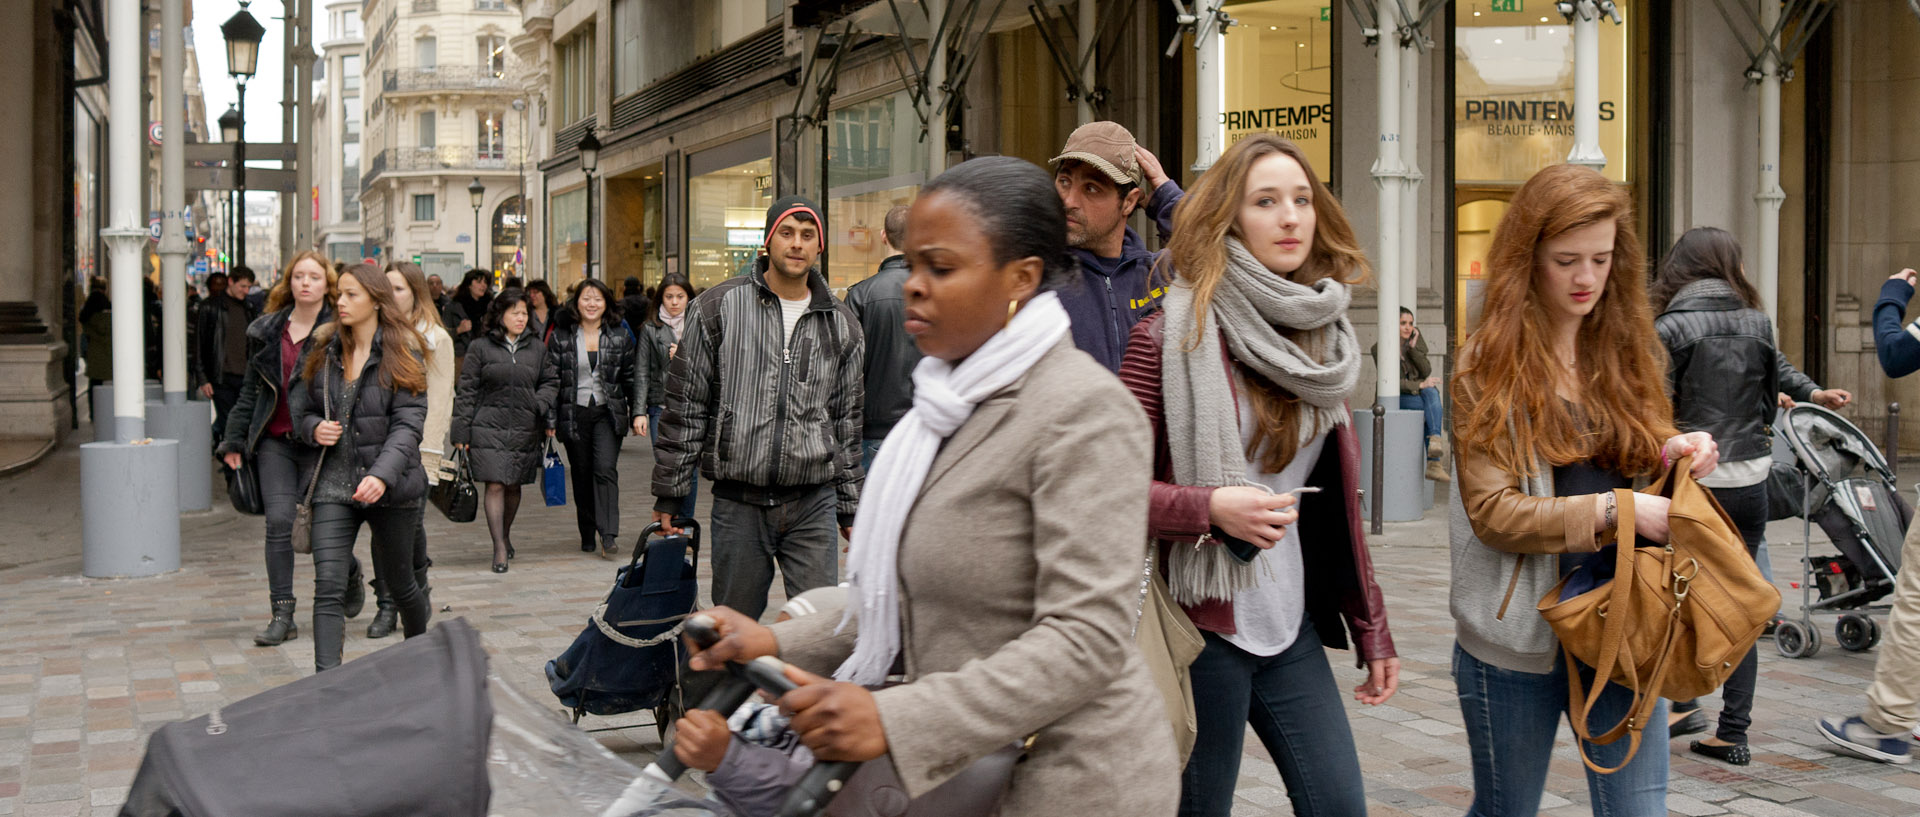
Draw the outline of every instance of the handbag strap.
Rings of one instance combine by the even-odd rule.
[[[322,446],[319,454],[316,458],[302,504],[311,505],[318,480],[327,452],[335,446]],[[331,373],[324,368],[320,373],[322,387],[323,411],[323,420],[331,421]],[[344,430],[346,424],[350,422],[351,406],[346,410],[340,422]],[[341,370],[344,378],[344,362]]]

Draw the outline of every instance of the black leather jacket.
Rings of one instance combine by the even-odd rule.
[[[209,298],[202,302],[195,316],[195,339],[191,367],[204,383],[221,383],[224,377],[225,334],[227,329],[227,306],[232,300],[223,294]],[[246,310],[249,327],[259,317],[260,312],[247,303]]]
[[[265,314],[255,319],[247,329],[250,356],[247,376],[225,427],[223,439],[217,443],[216,454],[236,453],[251,454],[280,403],[286,396],[283,392],[281,374],[283,363],[280,340],[293,309],[289,307],[278,312]],[[332,308],[324,305],[314,324],[314,329],[333,322]],[[310,337],[297,344],[303,355]]]
[[[913,387],[911,373],[923,355],[913,340],[904,330],[904,300],[902,289],[909,272],[904,255],[894,255],[884,260],[874,275],[853,285],[847,292],[846,303],[859,319],[866,342],[864,370],[865,404],[863,438],[873,440],[884,439],[893,427],[912,407]]]
[[[670,352],[676,343],[672,328],[656,318],[650,318],[642,322],[633,324],[639,336],[640,356],[637,373],[642,385],[639,391],[645,402],[645,408],[665,405],[667,374],[671,359]]]
[[[1764,314],[1744,304],[1730,289],[1710,288],[1703,292],[1692,285],[1683,289],[1656,320],[1656,328],[1670,356],[1669,379],[1673,395],[1675,424],[1683,431],[1706,431],[1715,438],[1723,462],[1739,462],[1767,455],[1771,450],[1772,420],[1776,413],[1776,393],[1785,392],[1798,401],[1807,401],[1818,387],[1805,375],[1796,370],[1774,346],[1771,328]]]
[[[374,507],[408,507],[425,497],[426,489],[425,473],[419,451],[427,410],[427,394],[388,386],[378,372],[383,352],[383,338],[376,334],[348,422],[352,423],[353,447],[330,455],[352,455],[355,477],[374,476],[386,483],[386,491]],[[302,377],[304,369],[297,371],[288,396],[294,437],[305,445],[314,445],[314,431],[326,416],[324,394],[329,389],[338,394],[347,388],[341,362],[342,347],[334,324],[317,331],[311,341],[320,345],[309,349],[308,355],[325,355],[324,362],[311,380]]]
[[[644,384],[638,380],[638,350],[635,337],[625,324],[608,325],[603,321],[600,331],[600,358],[596,371],[614,421],[614,430],[617,436],[626,436],[636,411],[644,411],[644,407],[635,405],[644,392]],[[548,357],[558,375],[559,387],[551,420],[557,437],[563,442],[575,439],[574,419],[576,392],[580,378],[576,340],[577,321],[569,310],[557,309],[550,313],[553,325],[547,344]]]

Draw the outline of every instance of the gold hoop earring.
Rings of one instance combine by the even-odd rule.
[[[1007,324],[1011,322],[1018,310],[1019,306],[1017,299],[1010,299],[1009,303],[1009,307],[1007,315]]]

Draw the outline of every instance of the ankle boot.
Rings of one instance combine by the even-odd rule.
[[[266,628],[253,639],[257,646],[275,646],[298,637],[298,628],[293,618],[297,602],[293,600],[272,602],[272,617]]]
[[[397,624],[397,609],[390,606],[383,605],[378,608],[375,616],[368,626],[365,635],[370,639],[380,639],[391,635]]]
[[[363,611],[366,598],[366,586],[363,582],[364,575],[356,558],[351,560],[352,568],[349,575],[343,601],[343,616],[347,619],[355,618]]]
[[[1426,461],[1425,478],[1436,482],[1450,482],[1451,478],[1447,470],[1439,459],[1430,459]]]

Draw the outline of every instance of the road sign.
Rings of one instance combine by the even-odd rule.
[[[204,276],[208,274],[208,260],[205,255],[195,257],[193,267],[195,275]]]
[[[150,123],[148,136],[153,145],[161,145],[163,132],[162,123],[157,121]]]
[[[184,158],[188,163],[203,162],[229,162],[233,159],[235,147],[233,143],[199,143],[184,145]],[[298,161],[296,145],[284,143],[249,143],[245,147],[247,161],[269,161],[292,162]]]
[[[211,168],[189,167],[184,169],[186,187],[189,192],[203,190],[228,190],[235,189],[234,171],[228,168]],[[287,193],[295,192],[294,170],[253,168],[248,167],[246,181],[248,190]]]

